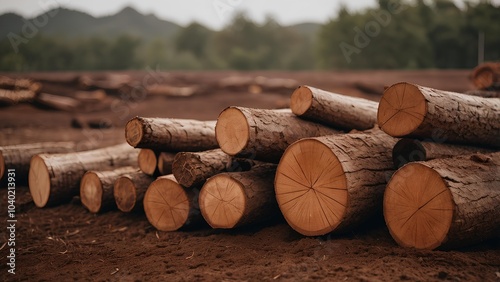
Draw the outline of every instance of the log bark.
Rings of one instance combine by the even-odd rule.
[[[141,172],[135,172],[122,176],[115,181],[113,190],[115,202],[118,209],[124,212],[131,212],[135,210],[138,210],[143,207],[143,201],[146,191],[150,185],[155,179],[154,177],[145,174]]]
[[[421,141],[414,139],[403,138],[396,143],[392,150],[392,157],[395,168],[399,168],[410,162],[431,160],[441,158],[447,158],[455,156],[465,155],[477,153],[491,153],[492,150],[484,148],[475,147],[441,143],[439,143],[428,141]]]
[[[471,77],[472,81],[476,88],[484,90],[500,89],[500,62],[487,62],[489,63],[484,63],[476,67],[473,71]]]
[[[35,96],[35,92],[34,92],[30,90],[12,90],[0,89],[0,106],[9,106],[21,103],[30,103],[34,100]]]
[[[250,171],[242,172],[233,172],[217,174],[207,180],[200,192],[199,201],[201,213],[209,225],[213,228],[229,229],[260,222],[272,219],[279,215],[279,209],[277,205],[274,190],[273,180],[276,172],[276,165],[272,164],[264,164],[253,167]]]
[[[374,130],[370,133],[356,133],[303,139],[291,145],[284,154],[278,166],[275,181],[276,198],[283,215],[291,227],[303,235],[312,236],[324,235],[333,231],[338,232],[344,232],[356,227],[373,216],[381,213],[383,193],[385,188],[386,182],[393,171],[391,149],[397,140],[385,134],[379,130]]]
[[[500,99],[491,99],[471,96],[424,87],[407,83],[399,83],[392,86],[385,91],[378,109],[378,123],[382,130],[393,137],[412,137],[444,142],[466,144],[500,148]]]
[[[168,175],[159,177],[149,186],[144,197],[144,209],[149,222],[156,228],[161,231],[174,231],[184,227],[195,225],[203,221],[203,219],[199,210],[198,202],[199,188],[193,188],[187,189],[178,184],[173,175]]]
[[[176,155],[172,164],[172,173],[181,185],[185,187],[190,187],[194,185],[201,185],[210,177],[225,171],[228,165],[231,163],[232,157],[228,155],[218,148],[210,151],[198,152],[181,152]]]
[[[31,195],[36,206],[41,207],[56,205],[70,201],[72,197],[78,195],[80,181],[85,172],[91,170],[108,170],[114,168],[126,166],[133,166],[137,164],[138,151],[125,144],[124,144],[99,149],[74,153],[58,154],[39,154],[34,156],[31,160],[29,174],[29,186]]]
[[[158,156],[158,165],[157,163],[158,171],[159,175],[165,175],[172,174],[172,166],[176,154],[168,152],[161,152]]]
[[[340,132],[328,127],[301,119],[297,117],[288,109],[282,110],[272,110],[256,109],[240,107],[228,107],[219,116],[215,130],[217,141],[221,149],[226,153],[232,156],[238,156],[251,159],[255,159],[270,162],[278,162],[285,149],[292,143],[302,138],[336,134]]]
[[[378,103],[369,100],[342,95],[329,92],[308,86],[301,86],[292,93],[290,107],[293,113],[302,118],[325,124],[332,127],[348,130],[355,129],[360,130],[364,130],[373,128],[376,122],[377,116],[377,109]]]
[[[500,89],[496,91],[478,90],[470,90],[465,92],[465,94],[473,96],[476,96],[486,98],[500,98]]]
[[[152,118],[135,117],[127,123],[125,133],[127,142],[132,146],[138,148],[147,148],[160,151],[200,151],[213,149],[217,147],[217,143],[215,137],[215,121],[203,121],[184,119]]]
[[[98,89],[100,90],[88,91],[76,91],[74,95],[76,99],[82,102],[95,103],[102,102],[107,98],[107,94],[104,90]]]
[[[81,107],[81,102],[73,98],[45,93],[38,93],[35,97],[35,103],[40,106],[51,109],[63,111],[74,111]]]
[[[138,172],[138,169],[134,167],[128,166],[106,171],[87,171],[82,178],[80,184],[80,198],[83,205],[92,213],[97,213],[114,209],[116,208],[116,203],[114,198],[113,189],[115,181],[120,177],[131,173]]]
[[[486,239],[500,236],[500,161],[500,151],[487,155],[474,155],[443,159],[437,159],[425,162],[409,163],[398,170],[389,181],[384,197],[384,216],[391,235],[399,245],[420,249],[453,248],[473,244]]]
[[[157,167],[158,163],[158,158],[159,152],[155,152],[154,150],[148,149],[140,149],[138,156],[138,165],[141,171],[146,174],[149,175],[158,175],[158,171]]]

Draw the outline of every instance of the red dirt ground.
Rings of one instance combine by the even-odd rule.
[[[16,275],[8,274],[6,264],[8,234],[3,226],[0,238],[0,280],[59,281],[68,280],[123,281],[157,280],[164,281],[299,281],[310,280],[343,281],[392,281],[396,280],[423,281],[500,281],[500,245],[497,239],[459,250],[418,251],[397,246],[390,236],[382,220],[373,220],[361,228],[347,234],[318,237],[304,237],[292,230],[283,220],[270,224],[229,231],[213,230],[207,227],[170,233],[157,231],[148,223],[144,214],[125,214],[115,211],[94,215],[87,212],[76,197],[71,203],[51,208],[38,209],[32,204],[28,187],[17,187]],[[45,110],[28,105],[18,105],[0,109],[0,145],[17,144],[41,141],[73,140],[84,142],[107,142],[121,138],[125,122],[135,115],[204,119],[216,119],[219,112],[229,105],[266,108],[287,106],[289,94],[220,92],[186,98],[148,97],[140,101],[122,102],[118,107],[104,106],[101,111],[73,113]],[[402,80],[447,90],[462,91],[472,88],[467,78],[469,71],[375,71],[371,72],[256,72],[252,73],[218,72],[172,73],[169,79],[177,80],[180,85],[189,81],[204,84],[229,75],[260,75],[295,79],[301,83],[345,94],[379,100],[379,95],[365,94],[353,87],[353,83],[361,82],[382,87]],[[110,129],[83,130],[71,128],[71,120],[75,116],[109,121],[115,126]],[[71,96],[72,88],[46,84],[43,89],[52,93]],[[6,190],[2,189],[0,219],[6,226]],[[56,74],[38,73],[22,75],[35,78],[60,77],[71,74]],[[135,79],[142,79],[146,72],[129,72]]]

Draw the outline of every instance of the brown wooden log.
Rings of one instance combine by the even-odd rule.
[[[138,148],[147,148],[160,151],[168,151],[172,152],[179,151],[200,151],[213,149],[217,147],[217,143],[215,137],[215,121],[203,121],[184,119],[152,118],[135,117],[127,123],[125,131],[126,140],[132,146]]]
[[[159,175],[165,175],[172,174],[172,165],[176,154],[168,152],[161,152],[158,156],[158,162],[157,166]]]
[[[459,145],[433,142],[429,141],[420,141],[415,139],[403,138],[396,143],[392,150],[392,157],[395,168],[399,168],[409,162],[424,161],[441,158],[447,158],[455,156],[465,155],[477,153],[492,153],[490,149]]]
[[[70,201],[72,197],[78,195],[80,181],[85,172],[91,170],[108,170],[114,168],[126,166],[134,166],[137,162],[138,151],[125,144],[124,144],[99,149],[74,153],[58,154],[39,154],[34,156],[31,160],[29,174],[29,184],[30,192],[34,202],[37,207],[44,207],[50,205],[56,205]]]
[[[270,162],[278,162],[285,149],[292,143],[302,138],[336,134],[340,132],[331,128],[301,119],[295,116],[289,109],[281,110],[272,110],[256,109],[240,107],[228,107],[219,116],[216,127],[216,137],[220,147],[224,152],[232,156],[238,156]]]
[[[344,232],[356,227],[374,215],[381,214],[382,200],[386,182],[393,171],[391,149],[397,140],[378,130],[370,133],[356,133],[303,139],[291,145],[284,154],[278,166],[275,181],[276,198],[280,208],[286,220],[292,228],[303,235],[312,236],[323,235],[333,231],[338,232]]]
[[[141,171],[146,174],[149,175],[153,175],[158,174],[157,166],[158,162],[158,157],[159,153],[154,151],[155,150],[147,149],[140,149],[138,156],[138,165]]]
[[[9,106],[22,103],[30,103],[34,100],[35,96],[35,92],[34,92],[30,90],[12,90],[0,89],[0,106]]]
[[[167,85],[157,84],[151,86],[147,88],[147,91],[148,95],[162,96],[173,97],[189,97],[199,93],[200,91],[200,87],[196,85],[192,86],[178,87]]]
[[[203,221],[203,219],[199,210],[198,201],[199,189],[193,188],[187,189],[178,184],[173,175],[161,176],[151,183],[145,194],[143,203],[145,212],[149,222],[156,228],[161,231],[175,231],[182,227],[195,225]]]
[[[378,123],[382,130],[393,137],[411,137],[435,140],[437,137],[439,142],[459,143],[483,146],[500,147],[500,99],[491,99],[444,91],[406,83],[397,83],[386,90],[379,105],[378,112]]]
[[[80,184],[80,198],[83,205],[92,213],[97,213],[114,209],[116,208],[116,204],[113,189],[115,181],[120,177],[131,173],[138,172],[138,169],[134,167],[128,166],[106,171],[87,171],[82,178]]]
[[[465,94],[473,96],[476,96],[486,98],[500,98],[500,89],[496,91],[478,90],[470,90],[465,92]]]
[[[376,122],[377,116],[377,111],[378,103],[369,100],[342,95],[329,92],[308,86],[301,86],[292,93],[290,107],[293,113],[302,118],[325,124],[335,128],[339,128],[349,130],[353,129],[364,130],[373,128]]]
[[[131,79],[129,75],[123,74],[112,74],[108,73],[106,74],[88,76],[90,75],[81,75],[78,79],[78,83],[81,88],[86,89],[103,89],[112,92],[117,92],[124,86],[130,83]]]
[[[74,97],[78,100],[82,102],[84,102],[95,103],[104,101],[107,97],[107,95],[105,91],[100,89],[92,91],[79,91],[75,92]]]
[[[200,209],[204,218],[212,228],[218,228],[229,229],[260,222],[275,218],[280,213],[275,198],[273,181],[276,169],[276,165],[272,164],[263,164],[253,167],[250,171],[242,172],[233,172],[217,174],[207,180],[200,192],[199,201]]]
[[[115,202],[118,209],[124,212],[130,212],[136,210],[143,207],[143,202],[144,196],[150,184],[156,179],[153,177],[145,174],[141,172],[136,172],[122,176],[115,181],[113,190]]]
[[[476,88],[485,90],[486,89],[500,89],[500,62],[488,62],[480,65],[475,68],[472,73],[471,78]]]
[[[8,77],[2,76],[0,76],[0,89],[12,90],[16,91],[23,90],[27,90],[35,93],[40,91],[42,86],[41,84],[33,81],[29,79],[22,78],[18,79],[13,79]]]
[[[190,187],[194,185],[201,185],[210,177],[225,171],[228,165],[231,163],[232,157],[228,155],[219,149],[212,150],[201,152],[181,152],[175,155],[172,165],[172,172],[179,184],[183,185],[185,187]]]
[[[500,161],[500,152],[487,155],[476,155],[442,159],[437,159],[425,162],[409,163],[398,170],[389,181],[384,197],[384,216],[391,235],[399,245],[419,249],[452,248],[473,244],[486,239],[500,236]]]
[[[40,106],[51,109],[63,111],[74,111],[81,107],[81,102],[73,98],[45,93],[38,93],[35,97],[35,103]]]

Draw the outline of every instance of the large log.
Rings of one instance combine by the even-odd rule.
[[[215,137],[215,121],[203,121],[184,119],[152,118],[135,117],[127,123],[125,131],[126,140],[132,146],[138,148],[147,148],[160,151],[200,151],[213,149],[217,147],[217,143]]]
[[[240,107],[228,107],[219,116],[215,130],[217,141],[221,149],[226,153],[232,156],[238,156],[270,162],[278,162],[285,149],[292,143],[302,138],[336,134],[340,132],[331,128],[298,118],[289,109],[279,110],[272,110],[256,109]]]
[[[415,139],[403,138],[396,143],[392,150],[392,156],[394,165],[397,169],[409,162],[422,161],[430,160],[440,158],[446,158],[456,156],[478,153],[489,153],[493,151],[489,149],[459,145],[433,142],[429,141],[420,141]]]
[[[300,117],[331,126],[335,128],[366,130],[374,127],[377,117],[377,109],[378,103],[369,100],[342,95],[329,92],[308,86],[301,86],[292,93],[290,107],[293,113]]]
[[[158,156],[158,162],[157,166],[159,175],[165,175],[172,174],[172,165],[176,154],[168,152],[161,152]]]
[[[484,63],[476,67],[473,71],[471,77],[472,81],[476,87],[476,88],[481,89],[495,89],[500,90],[500,62],[487,62],[489,63]]]
[[[486,239],[500,236],[500,152],[487,155],[476,155],[442,159],[437,159],[425,162],[409,163],[398,170],[389,181],[384,197],[384,216],[391,235],[400,246],[422,249],[448,248],[464,246],[475,243]]]
[[[195,188],[186,189],[179,184],[173,175],[167,175],[161,176],[151,183],[145,194],[143,203],[145,212],[148,220],[154,227],[161,231],[174,231],[185,226],[192,226],[204,221],[199,210],[198,201],[199,189]]]
[[[37,207],[42,207],[64,203],[70,201],[72,197],[78,195],[80,180],[86,171],[95,170],[108,170],[114,168],[126,166],[134,166],[137,162],[138,151],[125,144],[121,144],[114,146],[93,150],[73,153],[59,154],[40,154],[33,156],[30,163],[29,176],[29,184],[30,192],[34,202]]]
[[[338,232],[344,232],[356,227],[364,221],[381,212],[383,194],[388,177],[393,171],[391,150],[396,140],[377,129],[370,133],[356,133],[303,139],[291,145],[284,154],[277,169],[275,181],[276,197],[280,208],[285,218],[291,227],[301,234],[309,236],[323,235],[333,231]]]
[[[124,212],[130,212],[134,210],[137,210],[141,207],[143,207],[143,200],[147,189],[150,185],[155,179],[154,177],[145,174],[141,172],[136,172],[122,176],[115,181],[113,190],[115,202],[118,209]]]
[[[36,93],[30,90],[12,90],[0,89],[0,106],[8,106],[17,104],[22,103],[30,103],[34,100]]]
[[[200,191],[199,200],[200,209],[204,218],[211,227],[218,228],[228,229],[268,220],[275,217],[280,213],[275,198],[273,181],[276,169],[276,165],[272,164],[263,164],[253,167],[250,171],[238,172],[222,173],[209,178]]]
[[[97,213],[108,210],[115,209],[116,205],[113,192],[114,182],[120,177],[127,174],[138,172],[138,169],[134,167],[128,166],[106,171],[87,171],[82,178],[80,184],[80,198],[83,205],[92,213]]]
[[[482,145],[500,148],[500,99],[493,99],[477,97],[456,93],[438,90],[408,83],[398,83],[393,85],[385,91],[378,109],[378,123],[382,130],[393,137],[413,137],[442,142]]]

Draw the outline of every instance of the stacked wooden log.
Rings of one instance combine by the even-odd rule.
[[[466,94],[488,98],[500,98],[500,62],[489,62],[478,65],[472,72],[471,75],[471,79],[473,83],[476,88],[475,90],[467,91]]]

